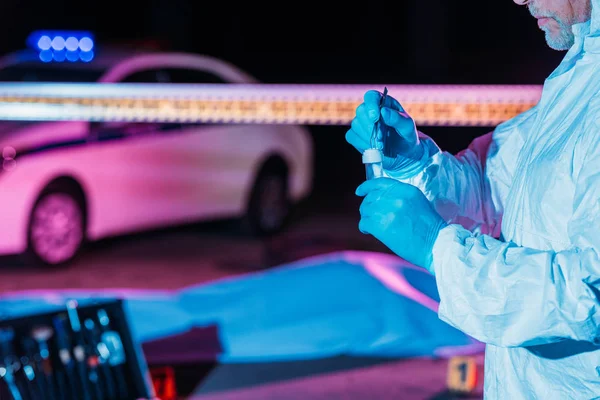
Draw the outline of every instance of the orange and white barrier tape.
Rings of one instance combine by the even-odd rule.
[[[105,84],[3,83],[0,87],[0,120],[69,120],[147,122],[287,124],[324,125],[349,125],[366,91],[372,89],[383,91],[383,85],[291,85],[269,84],[217,84],[195,85],[159,84]],[[494,126],[519,114],[536,105],[541,95],[541,86],[500,86],[388,85],[389,94],[398,100],[420,126]]]

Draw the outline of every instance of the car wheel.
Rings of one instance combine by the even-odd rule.
[[[80,196],[66,189],[47,189],[37,200],[31,214],[28,233],[28,239],[29,245],[28,254],[34,263],[46,266],[61,266],[69,263],[78,255],[83,245],[85,234],[85,217],[83,203]]]
[[[291,205],[288,194],[288,177],[287,168],[284,162],[278,159],[272,159],[263,166],[256,179],[252,192],[249,204],[247,217],[249,222],[251,231],[255,234],[260,235],[271,235],[277,233],[282,230],[288,219],[291,209]]]

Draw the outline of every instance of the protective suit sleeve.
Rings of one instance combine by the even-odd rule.
[[[573,246],[561,252],[535,250],[499,241],[487,235],[477,236],[457,225],[451,225],[441,230],[433,248],[433,264],[441,300],[439,310],[440,318],[482,342],[504,347],[530,346],[551,343],[567,339],[589,342],[600,346],[600,254],[600,140],[596,138],[596,144],[590,144],[576,179],[576,190],[571,217],[567,229]]]
[[[461,225],[471,231],[498,237],[503,211],[503,203],[514,172],[517,157],[524,141],[524,137],[536,114],[536,108],[532,109],[498,126],[493,132],[475,139],[468,148],[456,155],[441,151],[432,139],[420,132],[420,136],[425,148],[424,161],[420,166],[419,171],[408,171],[404,174],[391,177],[405,183],[418,187],[430,201],[436,210],[448,223]]]

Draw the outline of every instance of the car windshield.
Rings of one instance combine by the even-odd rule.
[[[77,83],[96,82],[104,74],[103,70],[88,68],[78,68],[65,64],[64,67],[37,65],[15,65],[0,69],[0,82],[72,82]]]

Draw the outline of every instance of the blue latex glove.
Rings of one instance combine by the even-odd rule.
[[[360,152],[373,147],[372,138],[375,123],[381,118],[385,128],[392,130],[386,140],[384,152],[383,169],[391,176],[403,175],[405,171],[416,170],[415,165],[423,163],[422,158],[424,154],[424,147],[418,136],[418,132],[413,119],[408,115],[397,100],[388,95],[380,110],[380,102],[383,94],[373,89],[365,93],[363,103],[356,109],[356,114],[346,135],[346,140]],[[381,144],[383,132],[379,126],[377,132],[377,143]]]
[[[356,189],[356,194],[364,198],[360,208],[361,219],[359,225],[359,230],[363,233],[372,235],[384,244],[400,257],[413,264],[428,269],[433,275],[432,264],[432,254],[433,246],[440,230],[448,225],[443,219],[433,208],[423,193],[417,187],[387,178],[379,178],[364,182]]]

